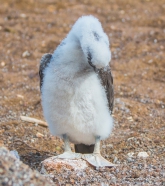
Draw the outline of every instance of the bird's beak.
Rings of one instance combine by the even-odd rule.
[[[93,67],[93,68],[96,73],[97,70],[95,66],[96,65],[93,65],[91,61],[92,57],[90,51],[88,54],[88,62],[91,67]]]

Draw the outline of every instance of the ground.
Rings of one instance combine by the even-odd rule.
[[[114,115],[114,128],[112,134],[107,140],[102,142],[102,153],[104,157],[113,162],[120,165],[119,167],[105,170],[107,177],[97,170],[93,170],[92,174],[97,178],[92,182],[90,178],[86,178],[88,185],[97,182],[106,180],[112,180],[107,184],[128,185],[165,185],[165,59],[165,0],[153,1],[155,0],[83,0],[58,1],[56,0],[32,0],[28,1],[8,0],[9,1],[1,0],[0,13],[0,85],[1,92],[0,97],[0,145],[6,147],[10,150],[17,150],[23,162],[28,165],[33,169],[39,170],[41,161],[50,156],[63,152],[63,144],[61,140],[55,137],[51,136],[48,129],[36,124],[24,122],[19,119],[21,115],[32,117],[44,120],[41,106],[38,71],[40,58],[45,53],[52,53],[57,46],[69,31],[74,23],[80,16],[92,14],[101,20],[102,25],[110,40],[112,54],[111,67],[114,79],[115,98]],[[149,157],[144,159],[138,158],[137,154],[143,151],[147,152]],[[55,182],[71,184],[70,178],[61,181],[59,174]],[[129,153],[134,153],[132,157]],[[85,184],[83,181],[78,183]],[[44,135],[38,135],[39,132]],[[97,179],[98,173],[100,177]]]

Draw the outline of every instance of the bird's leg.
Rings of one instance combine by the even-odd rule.
[[[64,153],[57,156],[56,157],[56,158],[65,159],[77,159],[81,158],[81,154],[79,153],[75,153],[71,151],[71,149],[68,137],[65,133],[64,135],[62,135],[64,142]]]
[[[85,154],[83,155],[83,159],[85,159],[89,163],[94,166],[97,167],[111,167],[116,166],[116,165],[108,161],[104,158],[101,156],[100,151],[100,136],[96,136],[95,139],[95,145],[93,154]]]
[[[67,135],[65,134],[63,135],[64,145],[64,152],[72,152],[70,146],[69,140]]]
[[[95,139],[95,145],[93,154],[100,154],[100,136],[96,136]]]

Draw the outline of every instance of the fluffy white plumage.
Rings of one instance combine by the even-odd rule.
[[[109,41],[107,36],[104,32],[100,23],[94,16],[84,16],[79,18],[65,39],[61,43],[54,52],[49,65],[45,68],[42,89],[42,101],[44,116],[49,126],[50,131],[53,135],[60,136],[63,134],[67,134],[70,141],[76,144],[81,143],[88,145],[95,143],[95,136],[99,136],[103,139],[107,138],[112,130],[113,122],[108,106],[108,102],[104,88],[101,84],[100,79],[88,62],[89,53],[91,54],[91,63],[99,69],[108,65],[111,58],[111,54],[109,48]]]

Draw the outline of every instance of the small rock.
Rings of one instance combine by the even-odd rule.
[[[108,146],[106,147],[113,148],[113,144],[109,144],[105,146]]]
[[[115,155],[113,163],[116,163],[118,159]]]
[[[61,149],[61,147],[57,146],[56,149],[58,151],[62,150]]]
[[[113,154],[118,154],[118,151],[116,150],[112,151],[115,153]]]
[[[130,121],[134,121],[133,120],[132,116],[126,118]]]
[[[19,94],[17,94],[17,97],[23,99],[24,99],[24,96]]]
[[[38,123],[35,123],[35,126],[38,126]]]
[[[111,25],[111,29],[114,30],[117,28],[113,25]]]
[[[3,174],[4,172],[4,170],[0,168],[0,174]]]
[[[148,156],[147,152],[139,152],[137,156],[137,157],[142,158],[147,158],[149,155]]]
[[[154,62],[153,61],[151,58],[148,62],[149,64]]]
[[[133,172],[131,176],[133,178],[139,178],[140,177],[140,173],[136,171],[137,172]]]
[[[28,57],[30,56],[30,52],[29,51],[25,51],[24,53],[23,51],[22,57],[25,57],[23,58]]]
[[[16,158],[20,160],[20,157],[17,151],[15,150],[10,151],[10,153]]]
[[[129,163],[134,161],[134,159],[129,157],[127,157],[127,160]]]
[[[26,14],[22,14],[24,13],[20,14],[21,19],[22,18],[26,18],[27,17]]]
[[[157,43],[157,39],[154,39],[154,43]]]
[[[73,185],[75,181],[74,180],[74,179],[70,179],[70,181]]]
[[[1,63],[2,68],[3,67],[5,66],[5,62],[3,60]]]
[[[54,171],[59,172],[63,170],[61,169],[64,169],[74,171],[83,171],[88,167],[90,166],[88,165],[87,165],[86,161],[81,159],[60,159],[53,157],[51,157],[47,159],[42,162],[41,174],[42,173],[46,172],[50,173]]]
[[[132,158],[134,154],[134,153],[135,152],[131,152],[126,155],[130,158]]]
[[[120,14],[125,14],[125,12],[126,11],[122,10],[121,9]]]
[[[44,135],[38,132],[37,131],[36,137],[40,138],[44,137]]]

